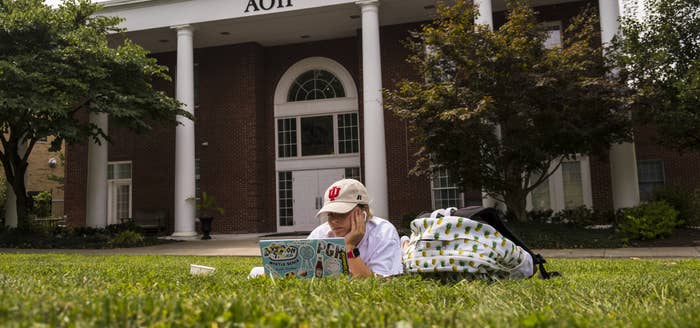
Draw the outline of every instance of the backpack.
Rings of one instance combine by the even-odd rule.
[[[539,269],[539,277],[545,279],[560,275],[556,272],[548,273],[544,267],[545,260],[540,254],[535,254],[504,225],[498,209],[473,206],[459,209],[455,208],[441,209],[428,213],[423,213],[411,222],[411,236],[407,247],[403,248],[403,260],[405,272],[437,277],[452,280],[484,280],[519,279],[531,277]]]

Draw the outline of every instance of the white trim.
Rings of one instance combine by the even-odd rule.
[[[132,179],[114,179],[108,181],[108,200],[109,204],[108,209],[108,218],[107,225],[113,224],[117,224],[121,223],[116,219],[118,208],[117,199],[115,194],[118,193],[118,186],[129,186],[129,215],[126,217],[133,217],[133,184]]]
[[[344,111],[342,112],[337,112],[319,113],[310,115],[286,117],[283,116],[275,118],[275,157],[277,161],[300,160],[306,160],[329,157],[348,156],[359,157],[360,153],[359,148],[357,153],[349,153],[341,154],[339,153],[338,116],[345,114],[358,114],[358,147],[361,141],[359,134],[359,115],[357,111]],[[334,153],[326,155],[312,155],[302,156],[302,139],[301,120],[305,118],[316,117],[323,117],[326,116],[331,116],[333,127],[334,149]],[[279,153],[279,130],[277,120],[281,119],[294,119],[296,126],[295,135],[296,133],[296,148],[297,156],[280,158]]]
[[[325,99],[313,101],[309,101],[289,102],[275,105],[275,118],[283,118],[289,116],[312,115],[316,115],[332,113],[351,112],[358,112],[358,98],[345,98],[341,98]]]
[[[275,167],[276,177],[276,226],[278,232],[293,231],[298,228],[294,219],[295,225],[289,226],[280,226],[279,207],[279,172],[290,171],[341,169],[349,167],[361,167],[361,161],[360,152],[352,154],[339,154],[338,125],[338,114],[358,114],[358,131],[360,126],[359,117],[359,107],[355,82],[349,71],[336,61],[323,57],[309,57],[294,64],[283,74],[276,86],[274,98]],[[306,101],[288,102],[288,93],[294,82],[299,76],[310,70],[324,70],[334,75],[344,87],[345,97]],[[330,155],[310,156],[302,156],[301,118],[316,116],[331,116],[333,126],[334,154]],[[289,158],[279,158],[279,147],[277,119],[295,119],[296,125],[297,149],[297,156]]]
[[[561,19],[556,21],[548,21],[539,23],[538,26],[544,30],[547,34],[547,38],[544,42],[546,48],[551,49],[555,47],[561,48],[563,44],[563,25]],[[552,41],[554,31],[559,33],[558,38],[559,36],[558,43],[554,44],[551,44],[553,40]]]
[[[550,208],[555,213],[565,209],[564,191],[562,170],[561,165],[549,178],[547,182],[549,191],[550,203]],[[591,177],[590,164],[590,160],[588,156],[579,156],[569,160],[563,160],[563,162],[573,162],[578,161],[580,165],[581,181],[583,201],[583,205],[589,208],[593,208]],[[533,209],[532,198],[532,193],[528,193],[526,201],[526,207],[528,211]]]
[[[121,180],[126,180],[124,179],[109,179],[109,166],[111,165],[115,167],[119,165],[126,164],[130,164],[130,170],[129,179],[133,179],[133,161],[125,160],[127,161],[109,161],[107,164],[108,169],[107,170],[107,179],[108,181]]]
[[[278,114],[277,106],[288,103],[287,98],[288,92],[296,78],[307,71],[316,69],[321,70],[325,70],[335,75],[343,86],[345,93],[345,98],[357,99],[357,89],[354,80],[348,70],[339,63],[329,58],[323,57],[309,57],[299,61],[290,67],[283,75],[276,86],[274,99],[275,109],[275,116],[284,115],[289,115],[285,113]],[[307,106],[320,101],[306,101],[301,103]],[[357,108],[357,102],[355,99],[355,108]]]
[[[459,203],[457,207],[460,208],[465,206],[465,201],[464,192],[460,190],[459,186],[455,184],[452,184],[455,186],[449,187],[442,187],[436,188],[434,182],[435,180],[433,175],[431,175],[430,180],[431,207],[434,210],[436,210],[435,205],[435,195],[434,191],[439,190],[447,190],[454,189],[458,191],[458,193]],[[448,175],[448,179],[450,179],[449,174]]]
[[[283,171],[314,170],[321,169],[343,168],[350,167],[360,167],[361,163],[359,154],[353,154],[349,155],[323,156],[314,156],[310,158],[306,158],[302,159],[298,158],[277,160],[276,167],[276,172]]]
[[[98,4],[105,6],[103,7],[107,8],[110,7],[128,5],[132,4],[136,4],[146,2],[151,2],[151,0],[106,0],[108,1],[103,1]]]
[[[108,198],[107,205],[107,224],[116,224],[120,223],[115,219],[117,212],[116,194],[118,186],[123,185],[129,185],[129,217],[133,217],[133,161],[127,161],[112,161],[108,162],[108,167],[112,165],[112,172],[116,174],[116,170],[119,165],[128,164],[130,169],[129,178],[117,178],[107,179]]]
[[[109,161],[108,164],[115,164],[115,165],[128,163],[132,164],[134,162],[130,160],[125,160],[123,161]]]

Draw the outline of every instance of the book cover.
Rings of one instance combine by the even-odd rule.
[[[265,274],[274,277],[295,277],[307,279],[338,275],[349,274],[347,255],[344,238],[332,238],[328,239],[301,239],[279,240],[260,240],[261,253]]]

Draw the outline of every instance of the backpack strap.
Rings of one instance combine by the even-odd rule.
[[[501,212],[497,209],[488,207],[476,206],[471,206],[456,210],[452,215],[469,218],[473,220],[488,224],[493,227],[502,235],[520,247],[531,255],[536,271],[539,267],[539,277],[543,279],[549,279],[553,277],[561,276],[559,272],[548,272],[543,265],[547,262],[541,254],[536,254],[532,251],[506,227],[501,218]]]

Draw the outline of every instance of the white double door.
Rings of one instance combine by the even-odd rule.
[[[108,183],[108,225],[122,223],[122,220],[131,217],[132,205],[131,180],[110,180]]]
[[[345,169],[325,169],[323,170],[315,170],[293,171],[292,176],[293,208],[293,220],[294,224],[291,230],[298,231],[310,231],[317,227],[321,222],[315,217],[317,212],[323,207],[324,191],[334,182],[344,178]]]

